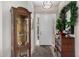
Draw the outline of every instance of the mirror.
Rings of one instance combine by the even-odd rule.
[[[70,10],[69,9],[66,13],[66,21],[68,22],[72,21],[70,20],[71,14]],[[71,32],[70,31],[71,27],[67,27],[69,26],[67,24],[65,30],[69,32],[70,34]]]

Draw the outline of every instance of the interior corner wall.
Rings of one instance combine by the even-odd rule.
[[[75,26],[75,56],[78,57],[79,57],[79,8],[78,10],[78,15],[77,22]],[[78,9],[79,7],[79,0],[77,3]]]
[[[0,57],[4,56],[2,54],[2,3],[0,1]]]
[[[2,42],[2,46],[3,46],[3,57],[10,57],[11,56],[11,13],[10,12],[11,7],[23,7],[29,10],[30,12],[33,12],[33,8],[31,2],[30,3],[28,1],[25,2],[25,1],[5,1],[5,2],[4,1],[2,2],[2,9],[4,10],[2,12],[3,14],[2,14],[2,18],[3,18],[2,24],[3,26],[2,26],[2,29],[3,29],[3,42]],[[32,13],[32,15],[31,15],[32,17],[31,18],[33,20],[33,13]],[[33,37],[33,33],[31,38],[32,38],[32,41],[33,41],[33,38],[32,37]],[[33,43],[32,43],[32,46],[33,46]],[[33,31],[32,31],[33,32]],[[32,48],[33,48],[33,47]],[[33,49],[32,50],[33,50]]]

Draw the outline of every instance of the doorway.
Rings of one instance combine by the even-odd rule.
[[[36,14],[35,25],[35,48],[34,52],[32,56],[44,56],[42,57],[47,56],[53,56],[53,54],[51,50],[54,50],[50,48],[55,45],[53,45],[53,42],[55,42],[54,36],[53,32],[54,34],[54,20],[56,20],[56,14]],[[49,53],[50,50],[51,53]],[[46,53],[48,54],[45,54]]]
[[[35,42],[36,42],[36,45],[40,44],[39,45],[52,45],[52,41],[54,37],[53,36],[54,36],[53,33],[54,33],[54,24],[53,25],[54,21],[56,19],[56,15],[55,14],[36,14],[36,21],[35,21],[36,24],[35,24]],[[38,30],[39,29],[39,31]],[[38,20],[39,20],[39,21]],[[39,22],[39,23],[38,23]],[[39,26],[39,27],[38,26]],[[39,37],[39,38],[38,38]]]

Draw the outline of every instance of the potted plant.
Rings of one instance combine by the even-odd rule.
[[[63,30],[63,23],[61,18],[58,18],[56,22],[56,28],[61,35],[64,35]]]

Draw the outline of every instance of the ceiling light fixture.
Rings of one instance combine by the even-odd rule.
[[[44,1],[43,4],[43,8],[48,9],[52,7],[52,2],[50,1]]]

